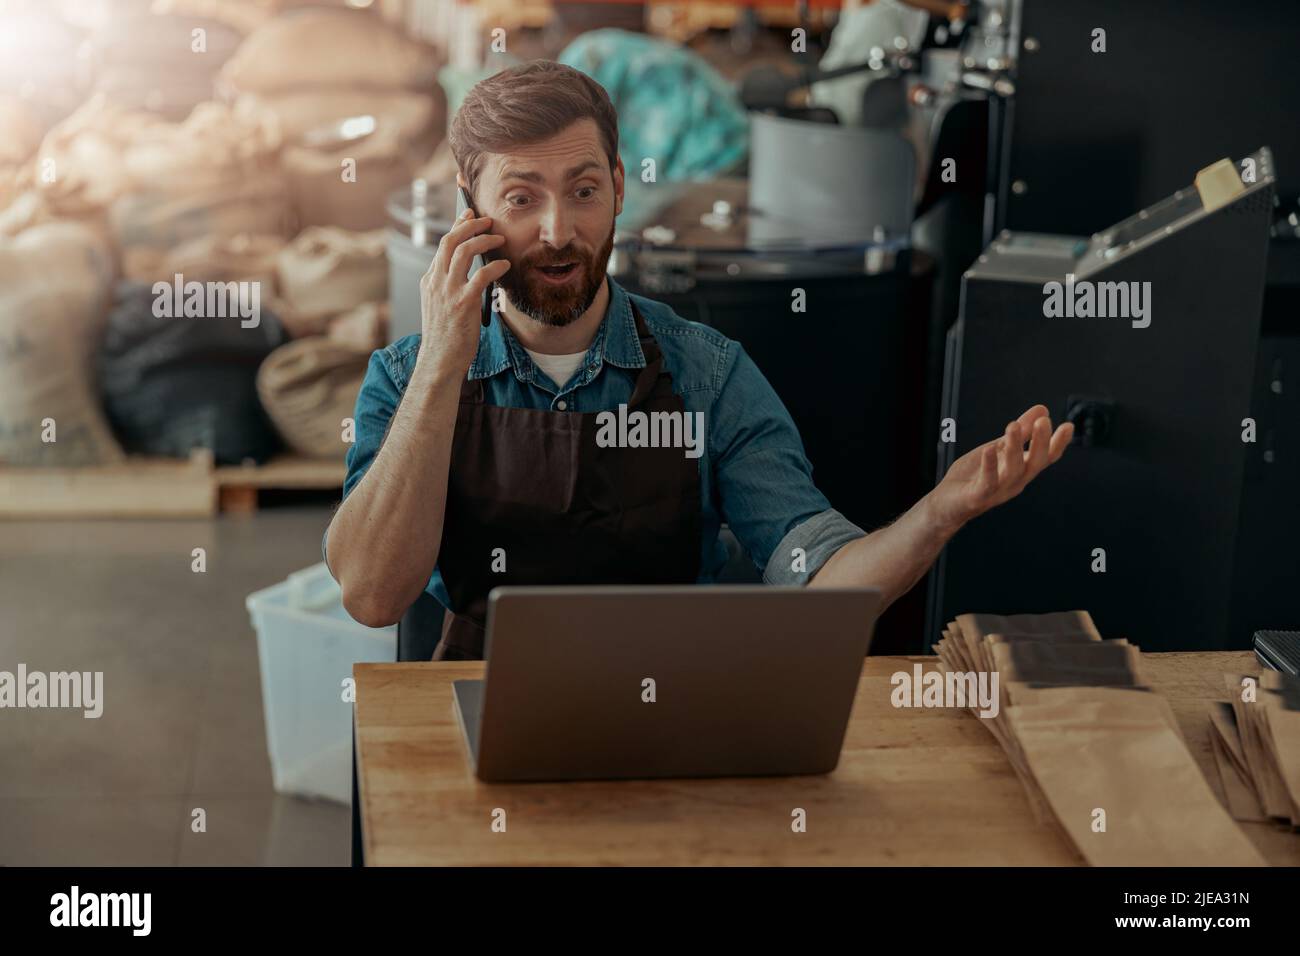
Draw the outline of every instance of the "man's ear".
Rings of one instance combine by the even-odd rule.
[[[618,156],[613,176],[616,201],[615,216],[617,217],[622,212],[624,193],[624,167],[621,156]]]

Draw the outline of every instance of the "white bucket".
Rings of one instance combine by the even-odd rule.
[[[341,590],[323,562],[290,575],[286,581],[249,595],[245,601],[257,633],[267,744],[276,792],[351,803],[352,693],[344,700],[345,681],[351,677],[354,662],[391,662],[396,660],[396,626],[369,628],[353,621],[342,606]]]

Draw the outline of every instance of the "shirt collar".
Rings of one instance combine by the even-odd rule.
[[[588,381],[596,375],[604,361],[622,368],[643,368],[647,363],[640,344],[629,295],[611,276],[605,276],[611,291],[606,313],[584,358],[584,364],[589,370]],[[502,320],[494,308],[489,327],[480,329],[480,340],[475,360],[469,370],[469,380],[491,377],[512,366],[521,382],[532,382],[537,372],[535,364]]]

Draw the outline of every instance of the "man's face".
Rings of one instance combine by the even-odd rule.
[[[512,267],[498,283],[513,306],[536,321],[561,327],[577,319],[589,308],[600,289],[612,247],[615,216],[621,211],[623,195],[623,167],[620,159],[612,175],[595,122],[584,118],[547,140],[502,153],[488,153],[473,196],[478,214],[493,218],[491,231],[507,238],[494,253],[511,261]]]

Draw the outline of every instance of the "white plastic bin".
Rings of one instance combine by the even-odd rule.
[[[396,660],[396,627],[368,628],[353,621],[342,606],[341,590],[323,562],[290,575],[286,581],[249,595],[245,601],[257,634],[267,744],[276,792],[351,803],[351,703],[344,700],[344,680],[351,677],[354,662],[391,662]]]

